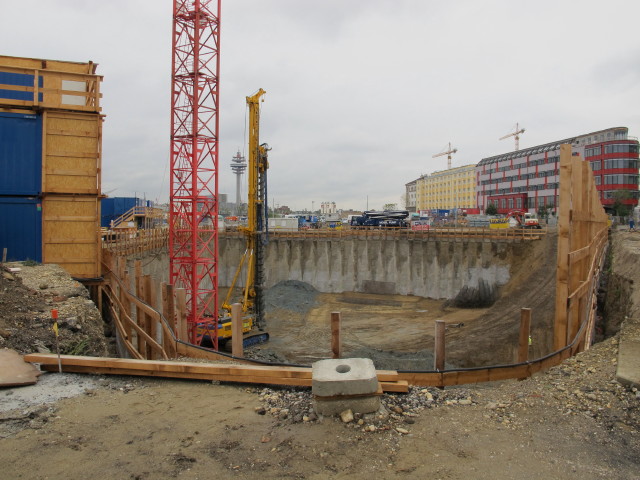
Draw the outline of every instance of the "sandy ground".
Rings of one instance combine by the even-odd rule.
[[[451,330],[468,328],[476,318],[485,313],[488,309],[471,309],[443,308],[444,302],[411,296],[352,293],[336,294],[317,294],[312,296],[308,310],[284,308],[274,309],[268,312],[268,327],[271,337],[270,343],[257,347],[257,350],[276,353],[284,360],[291,363],[309,365],[315,361],[331,357],[331,333],[330,320],[332,312],[340,312],[342,337],[343,356],[372,358],[379,369],[403,369],[424,370],[433,368],[433,340],[436,320],[444,320]]]
[[[529,380],[453,389],[414,389],[410,395],[385,395],[402,406],[392,418],[367,417],[360,425],[331,417],[298,422],[271,405],[278,399],[291,407],[310,398],[307,392],[194,382],[114,377],[91,377],[66,374],[44,374],[43,384],[87,382],[84,394],[52,403],[2,412],[0,448],[1,479],[125,479],[286,478],[309,479],[337,478],[530,479],[640,479],[638,405],[637,394],[617,384],[614,379],[617,340],[611,339],[563,365]],[[426,395],[438,399],[424,407],[411,408],[411,401]],[[0,391],[0,406],[19,393],[18,388]]]

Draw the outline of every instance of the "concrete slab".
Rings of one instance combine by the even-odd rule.
[[[378,411],[380,407],[380,396],[374,396],[353,397],[342,399],[338,398],[328,399],[323,399],[319,397],[314,398],[313,403],[313,407],[315,412],[320,415],[329,416],[338,415],[349,408],[354,413],[370,413]]]
[[[378,389],[378,382],[375,367],[371,359],[359,358],[350,358],[348,359],[333,359],[323,360],[316,362],[312,365],[312,391],[314,395],[321,397],[332,397],[342,395],[361,395],[374,394]]]
[[[629,319],[623,323],[620,334],[616,377],[619,382],[625,385],[640,388],[640,322]]]

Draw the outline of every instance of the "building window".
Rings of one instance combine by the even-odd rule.
[[[509,209],[513,209],[513,198],[509,198],[508,201],[508,207]]]
[[[589,157],[596,156],[601,154],[601,147],[599,144],[598,146],[590,148],[585,149],[585,157]]]
[[[521,199],[520,197],[516,199],[516,207],[517,209],[521,209],[522,207],[522,197]]]
[[[633,184],[637,185],[639,177],[638,175],[618,174],[616,175],[604,175],[605,183],[606,185],[619,184]]]
[[[638,170],[639,161],[634,159],[609,159],[604,161],[604,168],[607,169],[625,168],[634,169]]]
[[[605,145],[605,154],[616,153],[639,153],[638,144],[613,144],[611,145]]]
[[[599,171],[601,168],[601,161],[599,160],[595,161],[590,162],[592,171]]]

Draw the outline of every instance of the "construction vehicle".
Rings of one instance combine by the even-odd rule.
[[[534,213],[527,212],[520,210],[514,210],[507,213],[507,218],[509,222],[509,226],[513,228],[536,229],[541,229],[537,215]]]
[[[259,144],[260,99],[266,92],[260,88],[255,95],[245,98],[249,109],[248,190],[248,205],[247,226],[238,226],[238,231],[243,232],[246,239],[246,248],[225,299],[222,304],[218,324],[218,345],[229,347],[232,333],[231,322],[231,299],[242,273],[244,278],[241,303],[243,318],[243,347],[268,341],[269,335],[265,330],[264,271],[264,262],[266,245],[268,240],[267,187],[268,152],[271,148],[265,143]]]
[[[366,211],[360,216],[353,216],[350,221],[350,225],[357,228],[360,227],[397,228],[406,228],[409,224],[406,220],[409,216],[409,212],[405,210],[386,210],[384,211]]]

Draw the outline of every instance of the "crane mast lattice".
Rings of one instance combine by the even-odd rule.
[[[188,332],[191,343],[200,344],[204,335],[208,335],[217,350],[218,248],[218,138],[219,74],[220,58],[219,54],[220,0],[173,0],[173,7],[171,126],[169,239],[170,283],[186,290]],[[208,218],[213,219],[210,223],[202,221]]]

